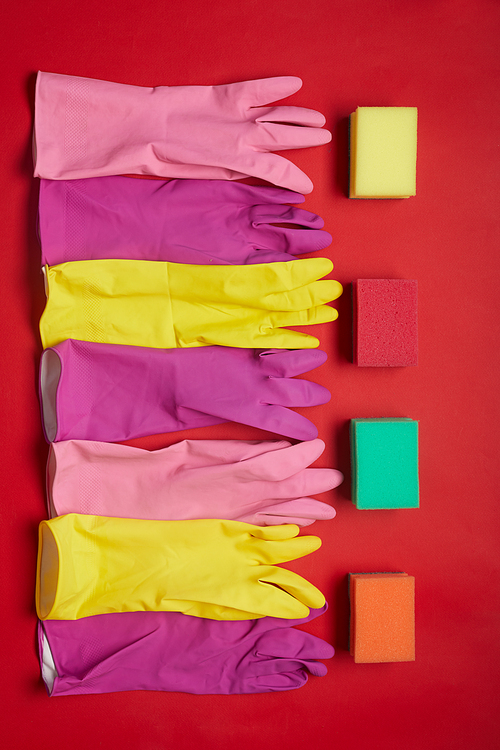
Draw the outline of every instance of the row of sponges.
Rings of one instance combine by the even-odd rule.
[[[416,194],[417,109],[410,107],[359,107],[350,119],[350,198],[405,198]],[[358,509],[416,508],[419,504],[418,462],[418,422],[410,419],[352,419],[350,427],[352,474],[352,500]],[[349,574],[350,623],[349,650],[356,663],[404,662],[415,660],[415,579],[405,573]],[[417,366],[417,282],[413,280],[391,279],[361,279],[353,284],[353,360],[359,366]]]

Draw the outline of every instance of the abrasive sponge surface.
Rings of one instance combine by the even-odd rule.
[[[352,482],[352,501],[358,509],[380,509],[419,508],[418,450],[418,421],[404,418],[381,419],[352,419],[350,425]]]
[[[363,367],[414,366],[418,365],[418,284],[417,280],[399,279],[359,279],[352,283],[353,301],[353,359],[356,364]]]
[[[364,573],[362,574],[349,574],[350,625],[349,649],[356,663],[402,662],[415,660],[415,578],[404,573]]]

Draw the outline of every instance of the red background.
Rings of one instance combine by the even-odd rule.
[[[2,478],[2,723],[4,748],[116,748],[146,750],[169,748],[284,748],[457,749],[499,747],[499,531],[498,294],[499,38],[500,4],[495,0],[286,0],[210,0],[86,1],[80,5],[59,0],[10,3],[2,26],[0,100],[2,243]],[[36,388],[40,344],[36,326],[44,303],[35,225],[38,184],[31,177],[30,144],[36,69],[143,85],[218,84],[274,75],[301,75],[305,86],[289,101],[323,111],[334,136],[331,145],[288,154],[312,179],[316,187],[304,206],[322,215],[335,240],[327,252],[346,291],[338,303],[339,320],[318,330],[322,347],[328,351],[329,361],[311,375],[333,392],[330,405],[303,411],[314,420],[328,448],[316,465],[338,467],[347,474],[344,485],[325,499],[337,507],[337,518],[310,528],[323,538],[322,550],[290,565],[323,589],[331,605],[328,613],[308,629],[334,643],[337,652],[325,678],[312,678],[303,689],[286,693],[227,697],[142,692],[48,699],[40,679],[35,648],[34,590],[37,524],[44,514],[43,474],[47,449],[41,434]],[[408,200],[352,201],[347,200],[347,117],[359,105],[405,105],[419,108],[417,196]],[[348,420],[372,416],[407,416],[420,420],[420,510],[358,512],[350,502]],[[416,663],[355,665],[346,650],[348,625],[347,572],[401,569],[416,577]],[[419,367],[360,370],[350,363],[350,282],[358,277],[419,279]],[[259,438],[269,434],[241,426],[226,426],[155,438],[142,444],[159,447],[186,437]]]

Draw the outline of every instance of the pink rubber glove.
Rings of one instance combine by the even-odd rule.
[[[43,264],[54,265],[75,260],[121,258],[195,264],[248,264],[292,260],[301,254],[324,249],[332,242],[331,234],[321,230],[325,222],[315,214],[286,204],[304,202],[302,194],[271,187],[257,187],[217,180],[176,180],[166,181],[111,176],[78,180],[40,180],[39,227]],[[295,226],[277,227],[278,222]]]
[[[45,433],[49,442],[71,439],[96,440],[110,442],[234,421],[257,427],[298,440],[308,440],[318,437],[317,429],[307,418],[287,408],[324,404],[330,400],[330,392],[319,384],[294,377],[325,363],[327,355],[319,350],[257,350],[215,346],[183,349],[159,349],[67,340],[43,352],[40,367],[40,395]]]
[[[318,112],[300,107],[284,106],[263,106],[289,96],[301,88],[303,82],[297,77],[278,77],[217,86],[185,86],[149,88],[57,74],[39,72],[36,85],[34,150],[35,176],[53,179],[73,179],[122,174],[144,174],[171,177],[232,180],[252,176],[298,192],[309,193],[314,188],[309,178],[286,158],[270,152],[325,144],[331,140],[331,132],[321,129],[326,119]]]
[[[87,441],[62,441],[51,445],[47,470],[47,485],[50,517],[73,513],[144,519],[175,520],[215,518],[241,521],[262,526],[292,523],[306,527],[318,519],[329,519],[335,517],[335,511],[331,506],[303,495],[322,493],[337,486],[344,480],[341,472],[331,469],[312,469],[306,468],[324,452],[325,444],[321,439],[294,445],[286,441],[249,442],[233,440],[186,440],[161,450],[151,452],[138,448],[110,443]]]

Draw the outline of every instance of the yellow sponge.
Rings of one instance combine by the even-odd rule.
[[[350,625],[349,649],[356,663],[402,662],[415,660],[415,629],[414,598],[415,578],[404,573],[370,573],[368,574],[349,574]]]
[[[350,198],[407,198],[416,194],[417,115],[417,107],[359,107],[350,117]]]

